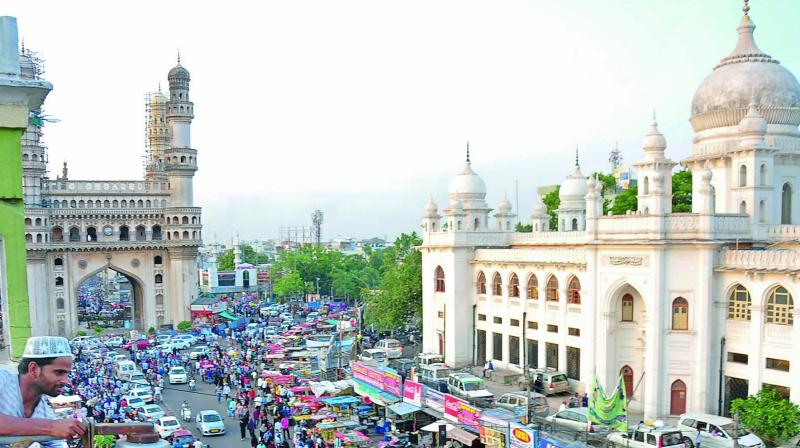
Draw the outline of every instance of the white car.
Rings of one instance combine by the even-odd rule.
[[[716,448],[732,448],[736,446],[743,448],[762,448],[766,445],[760,438],[741,427],[737,427],[732,419],[715,415],[696,413],[686,413],[681,415],[677,427],[683,435],[683,440],[688,448],[694,448],[698,430],[700,432],[701,446]],[[734,445],[734,436],[738,442]]]
[[[193,359],[198,359],[202,356],[207,356],[209,353],[209,348],[206,346],[196,346],[190,350],[189,355],[190,359],[195,360]]]
[[[186,370],[182,367],[176,366],[169,369],[168,375],[170,384],[184,384],[188,382],[188,376]]]
[[[182,350],[187,349],[191,347],[191,342],[187,339],[183,338],[179,339],[177,338],[173,338],[169,343],[171,347],[177,350]]]
[[[164,439],[170,436],[174,432],[178,430],[182,429],[179,420],[174,416],[163,416],[155,421],[154,425],[156,430],[161,438]]]
[[[365,361],[373,361],[379,364],[386,365],[388,362],[385,351],[378,349],[366,349],[362,351],[360,356],[360,360]]]
[[[141,386],[133,385],[133,387],[139,387],[133,389],[128,392],[127,397],[136,397],[141,398],[144,402],[149,403],[153,403],[153,396],[151,391],[149,387],[145,388],[141,388]]]
[[[189,334],[181,334],[174,336],[172,339],[173,341],[178,340],[183,340],[187,341],[189,345],[191,345],[195,344],[197,340],[196,339],[193,335]]]
[[[223,420],[217,411],[213,410],[202,410],[196,416],[196,426],[201,435],[220,435],[225,434],[226,430]]]
[[[127,401],[127,406],[133,409],[137,409],[142,407],[146,405],[145,401],[140,397],[136,396],[127,396],[123,398]]]
[[[398,340],[392,339],[385,339],[377,342],[374,348],[382,350],[386,352],[388,359],[393,359],[402,357],[403,348],[401,344]]]
[[[171,339],[173,337],[167,334],[163,334],[161,335],[156,336],[155,340],[157,344],[161,344],[169,342]]]
[[[150,386],[144,374],[140,372],[134,372],[129,375],[127,379],[131,384],[131,388],[138,389],[149,388]]]
[[[163,417],[165,413],[162,407],[156,404],[149,404],[138,408],[139,412],[146,420],[150,422],[154,422]]]

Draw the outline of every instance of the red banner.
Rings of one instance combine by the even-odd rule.
[[[422,403],[423,385],[419,383],[408,380],[404,381],[403,396],[403,401],[414,405],[419,407],[423,407]]]

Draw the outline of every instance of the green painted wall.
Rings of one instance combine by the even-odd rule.
[[[0,179],[0,233],[3,239],[5,259],[4,274],[6,278],[8,308],[3,311],[9,316],[9,333],[11,340],[11,356],[14,360],[20,357],[24,349],[24,345],[31,333],[27,285],[26,254],[24,231],[24,206],[22,188],[21,138],[24,129],[0,127]]]

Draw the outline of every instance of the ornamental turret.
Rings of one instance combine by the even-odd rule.
[[[666,140],[660,132],[654,115],[650,126],[650,130],[643,140],[643,148],[645,155],[643,159],[634,165],[638,172],[639,180],[637,200],[637,211],[643,214],[662,215],[671,213],[672,207],[672,171],[676,164],[671,160],[665,157]]]
[[[168,72],[168,76],[170,95],[166,108],[166,116],[170,131],[170,147],[165,153],[163,158],[165,171],[170,183],[171,197],[171,207],[193,207],[193,187],[192,182],[194,174],[197,169],[197,151],[191,148],[191,134],[190,130],[193,117],[193,103],[189,101],[189,88],[190,76],[188,70],[180,64],[180,56],[178,56],[178,64]]]

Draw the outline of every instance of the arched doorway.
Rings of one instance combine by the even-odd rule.
[[[628,283],[622,283],[611,291],[606,302],[605,341],[604,345],[606,368],[606,386],[611,387],[616,385],[621,375],[625,385],[627,398],[629,402],[629,411],[638,413],[644,412],[645,395],[647,376],[645,372],[645,360],[647,352],[647,337],[646,333],[647,309],[644,299],[637,289]]]
[[[670,415],[680,415],[686,412],[686,398],[687,388],[685,384],[682,380],[676,380],[671,384],[670,407]]]
[[[107,265],[83,279],[76,288],[77,322],[79,327],[88,329],[93,328],[113,329],[120,328],[146,330],[143,326],[143,289],[141,284],[137,279]]]
[[[243,287],[245,288],[249,288],[250,285],[249,272],[250,271],[244,270],[242,274],[243,280]]]

